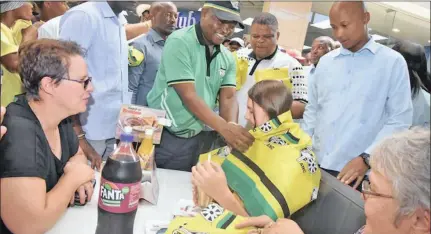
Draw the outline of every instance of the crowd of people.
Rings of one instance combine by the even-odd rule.
[[[255,17],[250,28],[250,38],[231,38],[236,27],[244,28],[238,4],[232,1],[208,1],[203,4],[200,21],[195,25],[176,30],[178,10],[173,2],[157,2],[140,11],[141,23],[128,24],[119,1],[83,2],[70,8],[65,2],[23,2],[5,1],[0,3],[2,85],[1,90],[2,120],[0,148],[1,207],[0,233],[44,233],[54,225],[69,206],[74,204],[75,191],[83,204],[92,197],[94,173],[113,151],[118,115],[123,104],[133,104],[163,110],[173,126],[164,128],[160,144],[155,148],[156,167],[192,172],[193,190],[201,189],[223,207],[240,216],[253,216],[236,227],[257,227],[259,233],[277,233],[281,230],[302,233],[298,225],[287,218],[317,197],[321,170],[325,171],[351,187],[362,192],[365,203],[366,226],[358,233],[430,233],[430,98],[431,82],[423,46],[407,41],[399,41],[391,48],[378,43],[368,34],[368,23],[371,16],[363,2],[335,2],[329,14],[333,35],[339,44],[329,37],[319,37],[314,40],[309,55],[300,59],[278,45],[279,27],[277,17],[270,13],[261,13]],[[224,153],[222,162],[199,163],[199,156],[221,146]],[[221,142],[218,146],[204,147],[208,142]],[[301,192],[294,196],[287,194],[300,188]],[[305,68],[306,60],[312,65],[308,73]],[[33,7],[37,8],[39,14],[33,15]],[[21,225],[24,220],[30,225]]]

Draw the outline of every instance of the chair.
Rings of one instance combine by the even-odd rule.
[[[291,219],[297,222],[305,234],[353,234],[365,224],[364,203],[359,192],[344,184],[326,172],[322,170],[322,175],[318,198],[314,201],[291,216]]]

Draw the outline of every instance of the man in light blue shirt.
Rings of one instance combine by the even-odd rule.
[[[175,30],[178,15],[176,6],[170,2],[155,2],[150,8],[152,27],[148,33],[148,34],[135,40],[132,44],[133,49],[138,50],[138,53],[142,53],[142,60],[135,63],[129,63],[129,88],[133,93],[132,104],[147,106],[147,95],[152,88],[160,64],[162,53],[166,38]]]
[[[125,30],[123,25],[126,21],[123,15],[118,13],[122,12],[119,2],[115,1],[103,2],[90,2],[84,3],[71,9],[63,15],[60,21],[60,33],[59,38],[65,40],[71,40],[76,42],[87,51],[85,59],[87,63],[90,76],[92,76],[95,89],[92,95],[87,112],[80,114],[79,119],[76,123],[75,129],[80,140],[80,146],[88,158],[92,162],[92,166],[100,167],[100,156],[106,157],[111,154],[115,141],[115,133],[117,120],[121,105],[130,103],[132,94],[128,92],[128,50]]]
[[[409,128],[412,121],[412,103],[407,66],[403,56],[389,48],[377,43],[368,36],[367,24],[370,17],[363,2],[335,2],[332,7],[330,13],[330,20],[333,33],[337,40],[341,42],[342,47],[330,52],[321,58],[314,74],[315,85],[309,86],[309,102],[305,109],[303,129],[313,137],[320,148],[316,153],[321,167],[334,175],[343,182],[357,188],[362,181],[369,168],[368,164],[369,154],[379,141],[397,131]]]
[[[314,81],[314,74],[316,70],[316,68],[321,57],[322,57],[331,51],[335,49],[335,43],[333,39],[327,36],[320,36],[313,40],[310,56],[311,68],[309,69],[308,78],[307,76],[308,82],[308,86],[315,86],[316,84]],[[314,152],[319,151],[320,149],[315,135],[312,140],[313,140],[313,148]],[[304,121],[302,118],[299,122],[302,125]]]

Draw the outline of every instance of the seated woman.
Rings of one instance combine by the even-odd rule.
[[[374,149],[370,159],[371,169],[369,181],[364,181],[362,185],[362,196],[365,202],[364,208],[366,218],[366,225],[355,234],[384,234],[388,233],[395,234],[429,234],[431,230],[430,199],[430,144],[430,130],[418,127],[411,128],[413,129],[398,133],[384,140]],[[253,233],[274,234],[279,233],[300,234],[304,233],[294,221],[286,219],[280,219],[275,223],[268,217],[262,216],[250,218],[237,225],[237,228],[254,227],[261,227],[260,232]]]
[[[76,43],[43,39],[29,42],[23,45],[19,50],[20,62],[20,73],[26,93],[16,96],[16,101],[9,104],[2,124],[7,127],[7,133],[0,142],[0,176],[1,180],[0,233],[45,233],[53,226],[66,210],[69,204],[74,204],[74,194],[78,191],[81,204],[91,199],[93,188],[94,171],[87,165],[86,157],[79,148],[78,139],[73,130],[72,120],[68,117],[86,111],[88,101],[93,88],[83,56],[83,51]]]
[[[208,154],[201,155],[201,163],[192,169],[192,184],[215,200],[222,207],[240,216],[255,216],[266,215],[275,221],[279,218],[288,217],[295,212],[316,198],[320,182],[320,172],[316,159],[311,150],[311,138],[301,130],[298,124],[294,123],[290,111],[292,103],[292,94],[281,81],[274,80],[266,80],[256,83],[249,91],[246,118],[254,128],[250,132],[255,137],[255,141],[248,151],[244,153],[226,147],[210,152],[212,162],[207,162]],[[195,202],[197,193],[195,192]]]

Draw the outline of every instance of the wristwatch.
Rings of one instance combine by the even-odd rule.
[[[369,159],[370,159],[370,155],[367,153],[363,153],[359,156],[363,159],[364,163],[369,167],[367,168],[370,168]]]

